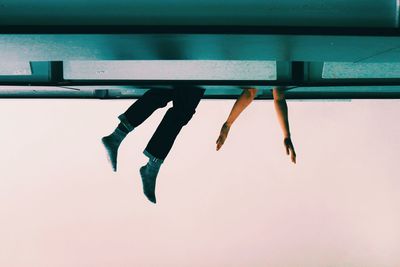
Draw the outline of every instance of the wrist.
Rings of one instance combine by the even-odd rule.
[[[223,126],[230,128],[232,124],[231,122],[226,121]]]

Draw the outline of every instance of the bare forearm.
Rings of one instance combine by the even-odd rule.
[[[296,154],[290,135],[290,133],[288,115],[288,109],[285,97],[285,91],[280,88],[274,88],[273,93],[274,100],[274,104],[278,119],[280,125],[283,131],[284,137],[284,144],[286,151],[287,155],[290,155],[292,163],[296,163]]]
[[[274,106],[277,114],[278,120],[283,132],[285,138],[290,137],[290,132],[288,116],[288,109],[284,93],[285,92],[279,89],[275,88],[274,88],[273,92],[274,102]]]
[[[246,107],[252,102],[255,97],[257,90],[258,89],[244,89],[242,93],[233,106],[231,111],[225,123],[229,128],[239,116]]]
[[[287,104],[285,100],[274,100],[275,109],[277,114],[278,120],[283,132],[285,138],[288,137],[290,137],[290,132],[288,116],[288,111]]]

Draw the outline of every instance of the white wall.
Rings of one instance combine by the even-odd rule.
[[[157,205],[150,204],[142,194],[138,169],[147,160],[141,153],[165,111],[158,112],[126,139],[121,147],[118,173],[112,173],[100,142],[102,136],[111,132],[118,122],[116,117],[130,105],[130,101],[64,100],[0,100],[0,119],[2,123],[0,163],[0,266],[14,267],[129,266],[337,266],[394,267],[400,265],[400,194],[399,156],[400,146],[399,101],[307,102],[289,102],[293,139],[298,155],[298,164],[294,166],[284,152],[281,133],[270,101],[256,101],[234,125],[222,151],[215,153],[215,140],[233,102],[205,100],[201,103],[193,120],[185,127],[160,172],[157,188]]]

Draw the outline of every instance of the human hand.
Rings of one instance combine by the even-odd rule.
[[[225,141],[228,135],[230,128],[231,127],[226,124],[228,123],[224,123],[220,131],[220,134],[216,142],[217,145],[216,148],[217,151],[221,148]]]
[[[291,160],[295,165],[296,163],[296,154],[290,137],[286,137],[284,140],[284,144],[286,151],[287,155],[289,155],[291,156]]]

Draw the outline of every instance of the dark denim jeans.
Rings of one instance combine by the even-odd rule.
[[[173,106],[167,111],[158,127],[149,142],[144,152],[146,152],[154,157],[163,161],[167,156],[176,138],[183,126],[189,122],[193,115],[205,91],[203,88],[191,86],[177,86],[170,89],[150,89],[147,92],[128,108],[128,110],[119,117],[122,123],[130,130],[134,129],[146,120],[155,110],[166,106],[169,101],[173,101]]]

